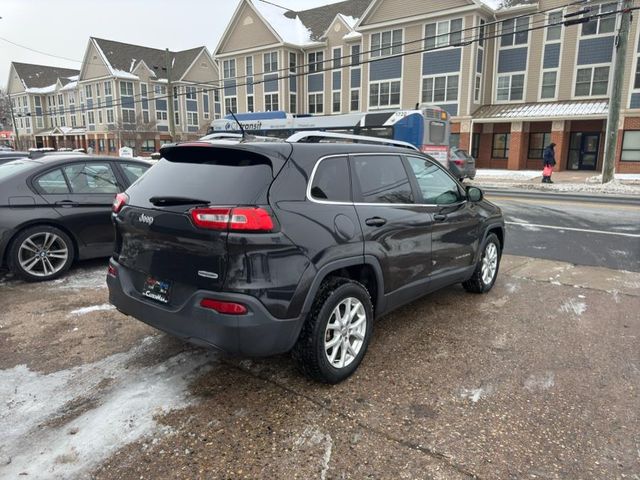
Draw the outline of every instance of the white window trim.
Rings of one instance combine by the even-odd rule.
[[[326,57],[325,53],[326,53],[324,49],[317,49],[319,50],[314,50],[306,52],[307,74],[325,73],[324,71],[326,67]],[[318,70],[311,72],[310,68],[312,62],[308,59],[312,54],[316,56],[313,63],[318,64],[319,63]],[[322,52],[322,62],[317,62],[317,54]]]
[[[511,104],[524,103],[526,98],[527,88],[527,75],[526,71],[519,71],[517,72],[508,72],[500,74],[496,73],[494,81],[494,104]],[[510,76],[509,87],[509,96],[511,96],[511,89],[512,77],[515,75],[524,75],[523,88],[523,94],[521,100],[513,100],[509,99],[505,100],[498,100],[498,88],[499,78],[505,76]]]
[[[548,102],[557,101],[559,97],[560,83],[562,62],[562,58],[564,51],[565,34],[567,29],[561,22],[561,35],[559,39],[555,40],[547,40],[547,30],[544,30],[544,40],[541,52],[541,67],[538,82],[538,88],[537,97],[539,101]],[[555,44],[560,44],[559,58],[558,67],[552,68],[544,69],[544,53],[546,45],[552,45]],[[545,73],[556,71],[556,81],[554,93],[555,93],[554,97],[543,98],[542,96],[543,78]],[[549,16],[553,13],[560,12],[564,17],[565,9],[563,8],[548,12],[546,16],[546,25],[549,25]],[[575,85],[573,85],[574,89],[575,91]]]
[[[515,43],[516,25],[517,20],[516,16],[511,18],[507,18],[501,21],[498,26],[499,33],[496,33],[496,46],[495,50],[498,51],[502,49],[505,50],[525,47],[529,47],[531,39],[531,31],[528,31],[531,27],[532,19],[535,17],[528,17],[529,19],[527,30],[527,40],[525,43],[503,46],[501,42],[502,36],[502,30],[503,22],[512,19],[514,20],[514,29],[513,34]],[[485,34],[486,32],[486,24],[485,26]]]
[[[342,46],[335,47],[335,46],[331,48],[331,69],[334,71],[340,71],[345,65],[342,51],[343,52]],[[340,66],[336,68],[334,65],[334,58],[335,60],[334,54],[335,50],[339,50],[338,58],[340,59]]]
[[[289,103],[289,112],[293,114],[296,114],[298,109],[298,96],[297,92],[289,91],[289,99],[288,97]],[[291,98],[292,96],[296,98],[296,108],[294,112],[292,108],[291,107]]]
[[[330,103],[331,105],[330,114],[340,114],[344,111],[343,107],[342,94],[342,90],[332,90],[331,93],[331,99]],[[334,107],[334,102],[333,98],[335,93],[338,93],[340,97],[340,109],[336,111],[334,110],[333,105]]]
[[[367,102],[369,110],[381,110],[398,107],[399,109],[402,104],[403,97],[402,78],[380,80],[378,81],[369,81],[367,88]],[[400,96],[398,104],[392,104],[380,106],[372,106],[370,103],[370,94],[371,86],[375,84],[389,83],[390,84],[394,82],[400,82]],[[391,88],[388,93],[391,97]]]
[[[477,104],[481,104],[482,103],[483,85],[483,75],[480,73],[476,72],[473,78],[474,78],[473,82],[473,103]],[[478,89],[478,95],[476,95],[476,85],[475,83],[478,78],[480,79],[480,83]]]
[[[573,81],[571,85],[571,98],[574,100],[597,99],[609,98],[613,72],[613,62],[609,62],[607,63],[576,65],[574,66]],[[609,73],[607,83],[607,90],[605,94],[599,95],[577,96],[575,94],[577,78],[577,70],[584,69],[590,68],[591,70],[590,91],[593,87],[593,83],[594,69],[600,67],[609,67]]]
[[[325,98],[324,97],[324,91],[319,91],[317,92],[308,92],[307,95],[307,100],[309,108],[311,104],[310,97],[313,95],[315,98],[317,100],[317,95],[322,95],[322,100],[319,104],[321,105],[322,105],[322,109],[323,111],[319,113],[317,112],[311,113],[310,111],[310,107],[308,113],[312,115],[326,115],[326,113],[324,107]],[[318,104],[316,101],[314,104]]]
[[[613,32],[599,33],[598,31],[600,28],[600,21],[605,17],[598,17],[596,20],[597,24],[596,33],[594,34],[582,35],[582,26],[583,24],[579,24],[579,29],[576,33],[576,35],[578,42],[582,39],[588,39],[602,37],[612,36],[616,35],[617,28],[619,23],[618,20],[618,16],[615,16],[616,20],[614,26]],[[588,15],[599,15],[601,12],[601,7],[606,4],[613,3],[617,2],[610,2],[606,1],[604,2],[592,4],[592,7],[597,7],[597,11],[593,11]],[[578,51],[576,50],[576,56]],[[616,6],[616,10],[618,9]]]
[[[272,50],[272,51],[265,52],[262,54],[262,58],[263,74],[267,74],[278,73],[280,61],[279,62],[279,57],[278,53],[280,53],[276,50]],[[274,53],[276,56],[276,66],[275,70],[271,70],[267,72],[264,68],[265,66],[265,56],[269,55],[271,57]],[[255,65],[253,65],[254,69],[254,73],[255,71]],[[271,64],[271,60],[269,63]]]
[[[457,15],[447,15],[447,16],[431,18],[424,22],[422,26],[422,31],[424,39],[423,45],[426,49],[426,41],[427,37],[426,32],[427,26],[431,24],[436,24],[436,37],[438,37],[438,24],[447,21],[448,25],[447,42],[442,46],[438,46],[436,41],[435,49],[439,50],[443,50],[449,48],[461,48],[460,46],[450,45],[451,27],[451,22],[454,20],[462,20],[461,35],[461,42],[464,36],[465,22],[465,18],[459,14]]]
[[[279,92],[266,92],[268,93],[264,93],[264,98],[263,96],[264,104],[264,110],[265,112],[270,111],[276,111],[280,110],[280,97]],[[277,96],[278,103],[278,107],[276,110],[267,108],[267,96],[271,96],[272,98],[273,94]],[[271,104],[274,101],[272,100]]]
[[[404,52],[404,44],[406,40],[406,34],[405,27],[393,27],[380,30],[376,31],[369,34],[369,51],[368,56],[370,59],[375,58],[382,58],[391,57],[397,55],[402,55]],[[382,52],[382,34],[386,32],[392,32],[392,44],[390,48],[391,52],[385,56]],[[400,48],[400,52],[396,53],[392,53],[393,45],[393,31],[397,30],[401,30]],[[374,34],[380,34],[381,39],[379,55],[374,56],[372,50],[373,50],[372,43],[372,39]],[[400,57],[404,60],[404,56]],[[362,52],[361,54],[361,61],[362,59]]]
[[[198,112],[187,111],[187,126],[195,126],[199,127],[199,123],[192,123],[192,119],[194,114],[195,114],[197,119],[198,115]]]
[[[429,78],[434,79],[434,87],[435,85],[435,78],[445,77],[445,100],[441,101],[424,102],[425,103],[430,103],[436,105],[446,104],[451,105],[460,104],[461,76],[459,72],[449,72],[440,74],[432,75],[425,75],[421,77],[420,88],[419,94],[420,102],[423,103],[423,89],[424,80]],[[447,91],[448,87],[448,76],[458,76],[458,89],[457,96],[456,100],[446,100]]]
[[[231,95],[229,96],[224,96],[223,99],[222,105],[223,115],[227,115],[228,114],[228,110],[226,104],[227,99],[231,100],[235,99],[236,105],[236,110],[238,107],[238,99],[237,95]]]
[[[358,112],[362,111],[362,90],[359,86],[355,88],[350,88],[349,91],[349,100],[348,98],[349,103],[349,107],[348,111],[351,112]],[[353,91],[358,91],[358,109],[356,110],[352,110],[351,103],[351,95]]]

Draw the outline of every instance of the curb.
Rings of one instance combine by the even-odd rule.
[[[618,204],[623,204],[640,205],[640,196],[625,196],[606,194],[578,193],[548,192],[550,191],[535,191],[515,189],[505,189],[479,186],[488,196],[501,197],[506,197],[539,198],[547,198],[566,201],[591,202]]]

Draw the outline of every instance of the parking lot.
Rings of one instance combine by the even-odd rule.
[[[287,357],[251,360],[230,358],[184,344],[120,314],[108,305],[104,261],[83,263],[64,278],[47,284],[26,284],[5,278],[0,282],[0,402],[0,477],[9,478],[138,478],[640,478],[640,274],[505,255],[497,286],[486,296],[466,294],[459,286],[446,289],[380,319],[364,363],[352,378],[334,387],[312,383],[298,374]]]

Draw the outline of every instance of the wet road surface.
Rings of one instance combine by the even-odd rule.
[[[0,478],[322,478],[448,479],[467,478],[638,478],[640,468],[640,274],[507,255],[495,288],[487,295],[466,294],[458,285],[428,296],[377,321],[367,356],[355,375],[338,386],[319,385],[300,377],[287,356],[265,359],[236,359],[183,344],[109,308],[104,284],[105,263],[84,264],[62,279],[48,284],[30,285],[4,279],[0,285],[0,450]]]

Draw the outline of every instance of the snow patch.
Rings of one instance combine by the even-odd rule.
[[[106,274],[105,269],[101,268],[97,269],[87,270],[78,270],[68,273],[65,277],[52,281],[47,285],[58,289],[97,289],[106,288]]]
[[[561,305],[559,311],[566,313],[572,313],[578,316],[580,316],[585,312],[587,307],[586,303],[573,299],[571,299]]]
[[[545,372],[544,374],[538,375],[532,374],[525,380],[524,385],[525,389],[532,391],[541,390],[547,390],[555,385],[555,376],[553,372]]]
[[[110,304],[102,304],[100,305],[95,305],[81,308],[73,310],[69,313],[70,316],[77,315],[84,315],[91,312],[98,311],[104,311],[113,310],[116,308]]]
[[[167,411],[184,407],[195,401],[189,396],[188,386],[195,376],[209,369],[208,363],[215,358],[211,352],[203,350],[183,352],[155,365],[137,366],[135,360],[150,354],[152,349],[157,347],[157,338],[149,337],[132,350],[110,356],[96,362],[48,374],[35,373],[23,364],[0,372],[0,398],[2,405],[0,412],[0,429],[3,433],[0,443],[0,458],[11,458],[11,464],[0,466],[0,478],[17,478],[21,472],[26,472],[30,478],[83,478],[90,469],[125,445],[151,433],[168,433],[167,429],[159,431],[155,416]],[[88,409],[74,418],[72,405],[88,404]],[[65,413],[72,418],[64,422]]]
[[[475,178],[478,179],[488,178],[496,180],[530,180],[541,176],[541,171],[521,170],[491,169],[477,169]]]
[[[482,387],[470,389],[462,388],[460,394],[462,398],[471,400],[471,402],[476,403],[482,398],[485,398],[491,394],[493,390],[489,385],[488,387]]]
[[[297,15],[293,19],[285,15],[285,9],[263,2],[252,0],[251,4],[268,23],[272,28],[282,39],[286,43],[291,43],[297,45],[304,45],[313,43],[311,36],[311,31],[305,26]]]

